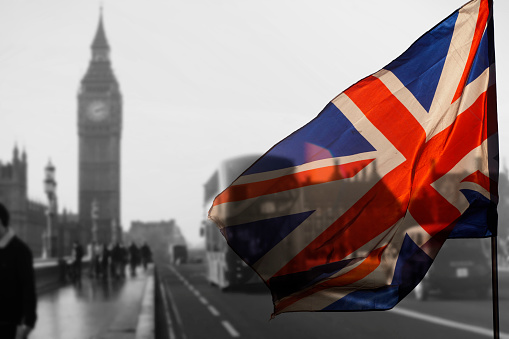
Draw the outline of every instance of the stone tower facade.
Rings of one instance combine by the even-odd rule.
[[[120,226],[121,204],[121,143],[122,121],[122,97],[119,86],[111,66],[109,45],[107,41],[101,13],[96,34],[91,46],[91,58],[88,69],[81,82],[78,95],[79,177],[79,221],[81,226],[86,228],[90,227],[90,239],[105,243],[110,242],[115,236],[115,231]]]

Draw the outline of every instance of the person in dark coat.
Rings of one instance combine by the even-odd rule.
[[[146,270],[148,265],[152,260],[152,253],[150,248],[147,243],[148,242],[144,242],[140,250],[141,254],[142,263],[144,268],[144,270]]]
[[[121,244],[120,242],[120,251],[121,249],[120,256],[121,259],[120,264],[120,275],[123,279],[124,278],[126,277],[126,273],[125,273],[128,260],[128,253],[127,249],[122,242]]]
[[[122,272],[125,267],[125,249],[121,243],[117,241],[113,246],[111,253],[111,257],[112,273],[113,277],[117,278],[121,278],[125,276],[126,275]]]
[[[131,276],[136,276],[136,266],[138,265],[140,256],[139,249],[134,242],[132,242],[128,249],[129,257],[129,261]]]
[[[100,274],[100,258],[102,250],[102,248],[96,241],[92,241],[88,246],[87,253],[88,251],[88,255],[90,258],[90,263],[89,276],[92,277],[98,277]]]
[[[82,245],[77,241],[74,241],[72,251],[73,263],[72,261],[73,275],[74,282],[78,284],[79,285],[81,285],[82,263],[84,252]]]
[[[36,307],[37,301],[35,285],[35,278],[32,252],[26,244],[14,234],[13,230],[9,228],[9,213],[4,205],[0,204],[0,338],[5,339],[15,339],[18,331],[18,338],[28,338],[29,334],[34,327],[37,319]]]
[[[100,259],[101,273],[103,279],[107,279],[108,277],[109,266],[110,256],[110,251],[107,245],[108,244],[102,244],[102,250],[100,255]]]

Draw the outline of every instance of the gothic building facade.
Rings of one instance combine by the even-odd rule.
[[[15,232],[30,248],[35,258],[39,258],[45,255],[49,257],[56,257],[69,256],[71,253],[71,248],[73,240],[78,240],[85,239],[86,234],[84,233],[77,220],[77,215],[65,210],[52,216],[52,253],[48,253],[44,248],[46,241],[44,236],[48,230],[48,203],[39,201],[29,198],[28,193],[27,171],[28,167],[28,158],[25,152],[20,153],[16,146],[13,151],[11,162],[0,162],[0,202],[6,206],[9,211],[11,216],[10,225]],[[43,188],[43,184],[41,180],[41,191]],[[41,177],[43,173],[43,169],[41,167]]]
[[[42,237],[47,225],[46,212],[46,206],[42,203],[34,201],[29,199],[27,194],[27,175],[28,163],[25,151],[20,154],[18,148],[14,147],[11,162],[0,163],[0,202],[6,206],[10,213],[11,218],[10,225],[17,235],[24,240],[31,249],[36,257],[42,253]]]
[[[109,55],[110,49],[105,33],[101,14],[98,27],[91,46],[92,54],[88,69],[80,84],[78,96],[78,130],[79,146],[78,153],[79,169],[78,215],[65,210],[60,212],[56,211],[52,221],[52,252],[49,256],[70,256],[72,242],[76,240],[84,244],[93,239],[107,244],[120,236],[120,182],[122,114],[122,97],[118,83],[112,69]],[[28,162],[26,153],[14,147],[11,162],[0,162],[0,201],[9,209],[11,216],[11,225],[17,235],[25,241],[31,249],[35,257],[41,257],[44,251],[44,235],[48,228],[48,202],[40,202],[29,199],[27,177]]]

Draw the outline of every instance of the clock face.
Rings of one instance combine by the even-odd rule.
[[[97,100],[92,102],[88,105],[86,113],[88,118],[93,121],[98,122],[102,121],[102,120],[106,119],[109,113],[108,107],[106,103],[102,101]]]

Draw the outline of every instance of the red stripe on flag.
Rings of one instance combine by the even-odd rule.
[[[488,116],[486,108],[487,96],[483,92],[468,110],[458,116],[452,125],[436,135],[426,143],[419,159],[415,166],[416,170],[413,183],[412,194],[409,210],[416,221],[432,236],[441,231],[460,216],[460,212],[453,206],[431,185],[443,176],[452,175],[450,180],[454,182],[454,176],[460,173],[450,173],[454,166],[472,150],[481,145],[490,135],[485,122]],[[450,189],[458,190],[459,181]],[[489,190],[489,186],[484,186],[488,182],[484,182],[483,186]]]
[[[273,179],[246,184],[232,185],[215,198],[213,206],[219,205],[225,203],[239,201],[285,191],[302,187],[319,184],[341,179],[353,177],[374,160],[368,159],[335,166],[329,166],[288,175]]]
[[[491,185],[496,184],[489,179],[489,178],[479,171],[476,171],[462,180],[462,182],[473,182],[479,185],[485,189],[489,192],[490,186]]]
[[[341,260],[392,226],[405,215],[410,197],[410,188],[412,184],[413,165],[425,140],[425,134],[423,128],[406,108],[387,88],[378,78],[371,76],[352,86],[345,93],[366,115],[373,124],[394,144],[407,160],[382,178],[377,184],[338,219],[273,276],[278,276],[298,272],[307,271],[313,267]]]
[[[364,278],[374,271],[379,266],[381,261],[381,257],[386,246],[384,246],[370,252],[368,256],[364,259],[360,265],[348,272],[335,278],[328,279],[318,284],[314,285],[310,288],[300,293],[294,294],[282,299],[281,301],[275,303],[275,314],[279,313],[289,306],[302,299],[316,293],[329,288],[346,286],[354,283]],[[368,285],[371,289],[371,285]]]
[[[345,93],[358,107],[376,127],[403,155],[407,159],[413,159],[419,151],[419,145],[425,142],[425,133],[423,128],[411,113],[407,109],[390,91],[379,78],[371,76],[349,88]]]
[[[402,189],[409,184],[402,184],[393,190],[401,192],[401,196],[395,198],[393,191],[389,190],[384,182],[385,178],[380,181],[365,195],[312,242],[300,252],[288,263],[273,276],[277,276],[306,271],[314,267],[341,260],[392,226],[405,214],[409,192],[405,193]],[[393,175],[389,174],[393,179],[394,184],[398,182],[397,178]]]
[[[347,94],[369,118],[372,123],[408,158],[405,162],[388,174],[363,197],[279,271],[274,276],[309,270],[315,266],[341,260],[386,230],[404,216],[409,205],[411,213],[427,232],[433,235],[444,229],[459,216],[459,211],[431,186],[434,181],[452,169],[468,152],[482,143],[488,134],[479,127],[486,114],[484,110],[485,95],[481,95],[466,113],[460,115],[452,125],[425,143],[424,131],[415,119],[395,97],[391,96],[381,81],[371,77],[353,87]],[[377,106],[376,101],[383,101],[382,105]],[[474,135],[475,130],[480,135]],[[432,163],[436,164],[433,170]]]

